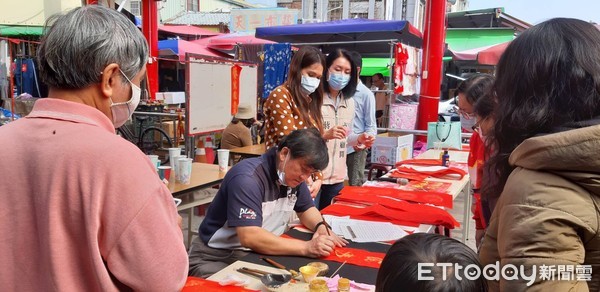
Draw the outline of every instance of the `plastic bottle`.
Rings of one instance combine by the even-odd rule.
[[[448,150],[444,150],[444,152],[442,156],[442,166],[448,166],[449,159],[449,155]]]

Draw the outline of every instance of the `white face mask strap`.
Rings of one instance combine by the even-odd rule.
[[[286,157],[283,164],[282,169],[281,171],[284,172],[285,170],[286,163],[287,163],[289,159],[290,150],[288,147],[288,154],[287,152]]]
[[[132,84],[133,84],[133,83],[121,69],[119,67],[119,70],[123,76],[124,76],[126,80]]]

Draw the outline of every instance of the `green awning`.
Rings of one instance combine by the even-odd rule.
[[[390,76],[390,63],[394,61],[389,58],[363,58],[362,60],[363,62],[361,72],[361,76],[372,76],[377,73],[381,73],[384,76]]]
[[[0,25],[0,36],[4,37],[8,37],[31,36],[41,36],[43,33],[43,26],[16,26],[4,25]]]
[[[446,42],[450,50],[455,51],[462,51],[477,48],[494,45],[510,41],[514,39],[514,30],[511,28],[507,29],[501,28],[478,28],[476,29],[447,29],[446,34]]]

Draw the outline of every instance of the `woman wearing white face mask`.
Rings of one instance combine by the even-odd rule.
[[[315,128],[323,132],[321,105],[323,101],[323,93],[321,79],[325,65],[325,57],[318,49],[308,46],[304,46],[295,53],[291,61],[287,80],[280,86],[274,89],[264,103],[265,125],[265,143],[267,149],[276,146],[282,138],[297,129]],[[314,199],[321,185],[321,173],[317,173],[309,182],[309,189]]]
[[[325,94],[321,110],[323,117],[324,132],[323,137],[328,141],[329,163],[326,169],[322,171],[323,175],[323,183],[318,197],[319,209],[326,208],[343,187],[343,182],[347,174],[346,155],[347,147],[361,145],[368,147],[372,145],[374,138],[365,133],[358,135],[352,133],[353,120],[355,113],[355,106],[353,98],[358,82],[358,70],[348,51],[338,49],[328,55],[326,61],[326,83],[324,84]]]
[[[481,99],[488,99],[487,94],[493,84],[494,78],[488,74],[476,74],[461,82],[457,87],[458,101],[458,113],[460,114],[461,126],[465,132],[473,132],[481,125],[486,122],[481,117],[478,119],[475,114],[474,107]],[[482,204],[480,193],[483,165],[485,161],[485,145],[479,132],[474,132],[470,140],[470,148],[468,160],[468,164],[471,183],[474,195],[474,201],[472,206],[473,218],[476,224],[476,245],[479,246],[483,237],[487,222],[485,218],[490,216],[484,216],[484,211],[483,207],[488,204]]]

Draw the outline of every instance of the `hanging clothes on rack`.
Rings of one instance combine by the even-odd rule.
[[[43,92],[41,92],[41,87],[38,81],[37,70],[35,60],[32,58],[17,58],[15,62],[16,66],[15,65],[13,74],[18,96],[24,93],[28,93],[34,97],[43,97]]]
[[[278,86],[284,83],[287,78],[287,76],[291,60],[291,45],[288,43],[284,44],[264,44],[264,81],[263,98],[267,98],[271,92],[273,90]]]

